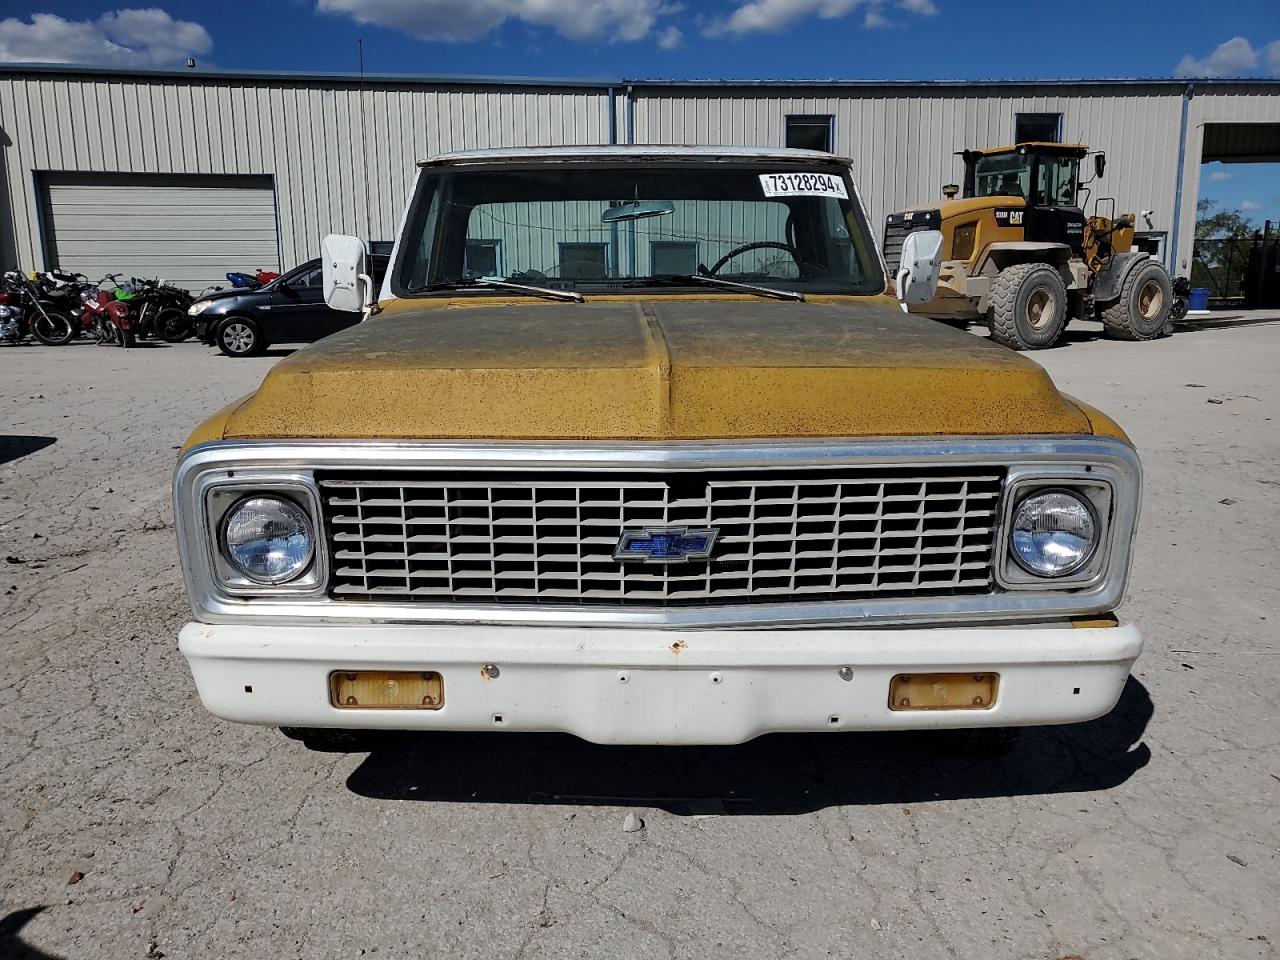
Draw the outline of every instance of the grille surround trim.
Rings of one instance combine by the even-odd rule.
[[[1127,578],[1141,492],[1141,465],[1131,444],[1106,436],[1040,436],[652,442],[630,441],[596,443],[533,441],[313,441],[241,440],[204,442],[181,456],[174,477],[175,516],[184,577],[195,620],[206,623],[301,625],[353,623],[460,624],[494,623],[562,627],[644,627],[680,630],[723,628],[762,629],[847,626],[987,624],[1054,620],[1110,612],[1121,601]],[[208,566],[203,496],[207,486],[231,475],[244,482],[325,470],[362,469],[393,471],[426,467],[491,469],[516,467],[530,471],[589,469],[609,472],[643,469],[816,466],[844,463],[923,464],[940,462],[1003,465],[1019,477],[1055,478],[1089,470],[1091,477],[1110,482],[1115,494],[1104,573],[1086,589],[1010,591],[971,597],[676,608],[638,608],[337,602],[326,597],[228,596]],[[996,551],[1004,550],[1004,530],[997,532]]]

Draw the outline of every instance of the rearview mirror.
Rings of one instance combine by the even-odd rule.
[[[675,206],[672,201],[641,201],[637,200],[608,207],[601,215],[601,223],[611,223],[637,220],[674,214]]]
[[[1102,178],[1104,174],[1106,163],[1106,158],[1104,153],[1100,152],[1094,155],[1094,165],[1096,178]]]
[[[326,304],[332,309],[349,312],[363,312],[371,306],[373,301],[372,280],[368,275],[366,246],[359,237],[340,235],[327,235],[322,242],[323,294]]]
[[[905,309],[907,305],[919,305],[927,303],[934,298],[940,270],[943,234],[939,231],[918,231],[908,234],[902,246],[900,265],[896,277],[897,296]]]

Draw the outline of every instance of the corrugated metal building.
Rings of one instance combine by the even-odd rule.
[[[393,239],[419,157],[474,147],[627,142],[766,145],[824,145],[855,160],[857,180],[874,225],[893,209],[937,197],[943,183],[960,181],[959,150],[1033,135],[1086,143],[1107,151],[1109,164],[1099,193],[1117,198],[1119,209],[1148,213],[1137,221],[1178,273],[1188,273],[1201,162],[1280,160],[1280,81],[1175,81],[718,83],[323,76],[255,73],[116,72],[72,67],[5,65],[0,77],[0,262],[33,270],[56,264],[88,273],[159,274],[194,288],[219,279],[226,270],[286,267],[316,255],[322,234],[347,231],[373,239]]]

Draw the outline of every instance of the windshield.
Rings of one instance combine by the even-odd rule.
[[[671,279],[696,274],[743,282],[766,282],[802,292],[860,294],[879,293],[884,285],[879,263],[845,167],[838,164],[752,163],[629,163],[612,166],[564,163],[525,166],[451,169],[422,175],[392,288],[402,297],[483,278],[589,293],[653,284],[655,290],[681,289]]]
[[[1023,154],[1004,154],[1000,155],[980,157],[975,163],[975,197],[998,196],[1028,197],[1030,192],[1030,156]]]

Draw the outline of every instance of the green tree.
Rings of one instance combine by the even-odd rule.
[[[1237,210],[1216,209],[1218,205],[1217,201],[1202,197],[1197,204],[1197,215],[1195,234],[1196,239],[1246,239],[1252,237],[1257,228],[1242,214]]]

